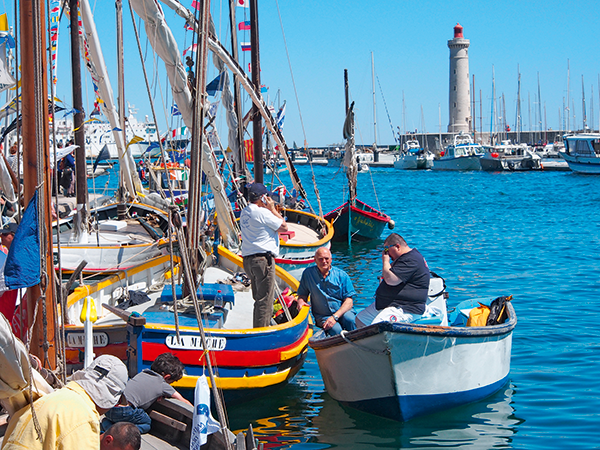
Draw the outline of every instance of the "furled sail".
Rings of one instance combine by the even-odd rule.
[[[209,36],[208,41],[208,47],[218,59],[224,63],[227,67],[234,74],[248,94],[264,120],[268,129],[273,135],[290,174],[291,179],[294,187],[304,199],[308,199],[307,195],[294,166],[288,154],[288,148],[284,138],[273,117],[258,90],[254,88],[253,84],[244,71],[230,54],[214,36]],[[162,0],[165,4],[173,10],[197,31],[197,24],[193,14],[176,0]],[[230,136],[229,141],[230,147],[237,138],[232,140]],[[221,65],[217,65],[220,71],[223,71]]]
[[[358,170],[357,163],[354,156],[355,154],[355,144],[354,121],[354,113],[353,111],[354,105],[353,101],[348,110],[344,124],[343,131],[343,136],[346,140],[344,157],[342,164],[345,168],[346,173],[349,185],[349,193],[350,203],[354,204],[356,198],[357,174]]]
[[[134,0],[130,2],[133,8],[138,15],[144,22],[146,34],[156,54],[163,60],[171,86],[174,101],[176,103],[184,121],[189,128],[192,129],[192,96],[188,85],[186,71],[180,58],[178,46],[172,33],[165,20],[163,11],[157,1],[151,0]]]
[[[147,36],[155,52],[165,63],[174,99],[184,122],[189,128],[193,130],[193,121],[192,98],[187,82],[187,75],[179,54],[179,49],[170,29],[165,20],[163,12],[158,3],[153,0],[131,0],[130,4],[144,22]],[[239,235],[230,202],[227,197],[223,180],[218,171],[214,157],[207,141],[203,138],[202,147],[202,156],[203,170],[206,174],[214,196],[217,213],[217,219],[224,243],[227,247],[233,249],[239,247]]]
[[[121,171],[121,182],[130,195],[134,198],[136,197],[136,192],[142,192],[143,188],[135,170],[135,164],[131,152],[127,151],[123,139],[123,134],[119,129],[119,116],[113,98],[113,92],[106,68],[95,25],[88,0],[82,0],[80,4],[82,19],[85,30],[85,35],[87,46],[86,50],[89,51],[90,59],[85,61],[89,71],[94,81],[98,87],[102,101],[102,109],[105,116],[108,120],[110,124],[120,157],[119,159]]]

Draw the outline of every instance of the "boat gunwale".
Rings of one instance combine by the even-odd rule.
[[[362,209],[350,204],[352,211],[362,215],[384,223],[388,223],[391,219],[386,213],[381,212],[369,205],[356,198],[355,201],[370,209]],[[338,211],[342,211],[341,215],[347,207],[349,205],[349,201],[347,201],[337,208],[331,211],[324,215],[327,221],[327,216],[331,216],[335,213],[337,216]]]
[[[67,297],[67,309],[73,307],[76,303],[114,283],[121,283],[135,274],[155,265],[166,263],[169,259],[169,255],[163,255],[154,258],[144,263],[131,268],[117,271],[110,276],[90,285],[79,286]],[[242,329],[204,328],[207,332],[232,335],[268,334],[289,328],[299,326],[308,319],[309,307],[305,305],[292,320],[280,324],[267,327]],[[299,281],[281,267],[276,266],[276,276],[296,292],[299,286]],[[243,269],[243,258],[220,245],[217,250],[219,255],[225,258]],[[174,331],[176,326],[147,322],[144,326],[150,330]],[[183,326],[179,328],[183,331],[197,332],[198,328]],[[174,255],[174,263],[178,265],[180,258]],[[82,327],[78,323],[75,327]],[[108,326],[113,328],[115,325]]]
[[[429,335],[440,337],[459,337],[463,338],[474,337],[485,337],[506,335],[512,333],[517,323],[517,318],[513,305],[508,302],[508,308],[509,320],[502,324],[492,326],[478,327],[464,327],[448,326],[430,325],[407,323],[399,323],[381,322],[347,332],[342,335],[333,336],[319,339],[314,336],[309,340],[309,346],[315,350],[321,350],[357,341],[386,332],[398,334],[406,334]]]
[[[324,222],[327,232],[324,237],[315,242],[309,244],[299,243],[301,244],[296,244],[283,241],[280,241],[280,246],[289,247],[320,247],[330,242],[334,235],[334,228],[330,221],[326,220],[324,217],[320,217],[314,214],[309,212],[284,208],[284,213],[289,211],[297,214],[302,215],[308,216],[320,222]]]

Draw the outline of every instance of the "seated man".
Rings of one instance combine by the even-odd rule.
[[[425,311],[425,306],[427,301],[430,278],[430,273],[426,262],[421,254],[415,249],[409,247],[404,239],[396,233],[391,233],[384,242],[384,251],[382,257],[382,278],[380,284],[375,293],[375,301],[356,316],[357,327],[361,327],[382,321],[401,322],[412,322],[420,318]]]
[[[321,328],[330,336],[340,334],[342,329],[350,331],[355,329],[355,314],[353,310],[353,298],[357,294],[347,273],[340,269],[331,266],[332,258],[330,250],[322,246],[315,253],[316,266],[311,266],[304,270],[297,293],[300,307],[306,303],[310,294],[311,308],[317,326]]]
[[[151,419],[145,410],[149,408],[157,400],[164,397],[177,399],[191,405],[191,403],[187,400],[170,385],[182,378],[184,367],[180,360],[170,353],[163,353],[156,358],[149,369],[145,369],[128,381],[123,394],[127,402],[126,406],[117,405],[105,413],[105,417],[101,423],[102,431],[107,430],[116,422],[129,422],[135,424],[141,433],[149,433],[151,426]]]

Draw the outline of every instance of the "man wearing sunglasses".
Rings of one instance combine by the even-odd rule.
[[[401,322],[412,322],[420,317],[425,311],[430,279],[429,269],[425,260],[418,250],[409,247],[404,239],[396,233],[391,233],[384,242],[384,250],[382,256],[382,274],[381,281],[375,293],[375,301],[357,315],[356,320],[357,327],[365,326],[382,321]]]

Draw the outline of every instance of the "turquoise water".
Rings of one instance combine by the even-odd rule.
[[[396,222],[396,230],[425,256],[431,269],[446,279],[450,306],[470,297],[512,295],[519,322],[514,333],[510,381],[500,392],[483,401],[404,423],[399,423],[342,407],[326,393],[312,349],[303,368],[288,386],[263,399],[228,409],[232,429],[241,429],[252,423],[256,435],[267,448],[319,449],[332,448],[360,449],[433,448],[505,448],[528,449],[567,448],[600,448],[596,435],[600,420],[598,306],[600,293],[600,178],[569,173],[453,173],[396,171],[392,169],[373,169],[371,174],[359,174],[359,198],[389,214]],[[334,264],[348,271],[359,293],[355,303],[359,309],[370,301],[380,269],[380,252],[382,241],[359,245],[337,245],[333,247]],[[345,179],[332,168],[314,167],[324,213],[343,203]],[[307,190],[313,193],[310,168],[303,166],[298,169]],[[317,208],[313,195],[310,202]]]
[[[510,381],[503,390],[483,401],[401,424],[342,407],[326,393],[312,349],[303,368],[289,385],[259,400],[228,408],[231,429],[240,430],[252,423],[257,437],[269,448],[317,449],[336,448],[352,449],[443,448],[587,449],[600,447],[595,433],[600,425],[600,357],[600,315],[597,310],[600,293],[600,177],[561,173],[454,173],[397,171],[393,169],[373,169],[371,173],[359,173],[359,198],[389,214],[396,221],[396,230],[424,255],[431,269],[446,279],[451,307],[463,299],[512,294],[519,322],[514,333]],[[381,241],[360,245],[332,247],[334,263],[348,271],[358,291],[357,310],[369,303],[380,271]],[[314,167],[324,213],[345,201],[345,178],[333,168]],[[297,169],[317,211],[310,168],[302,166]]]

